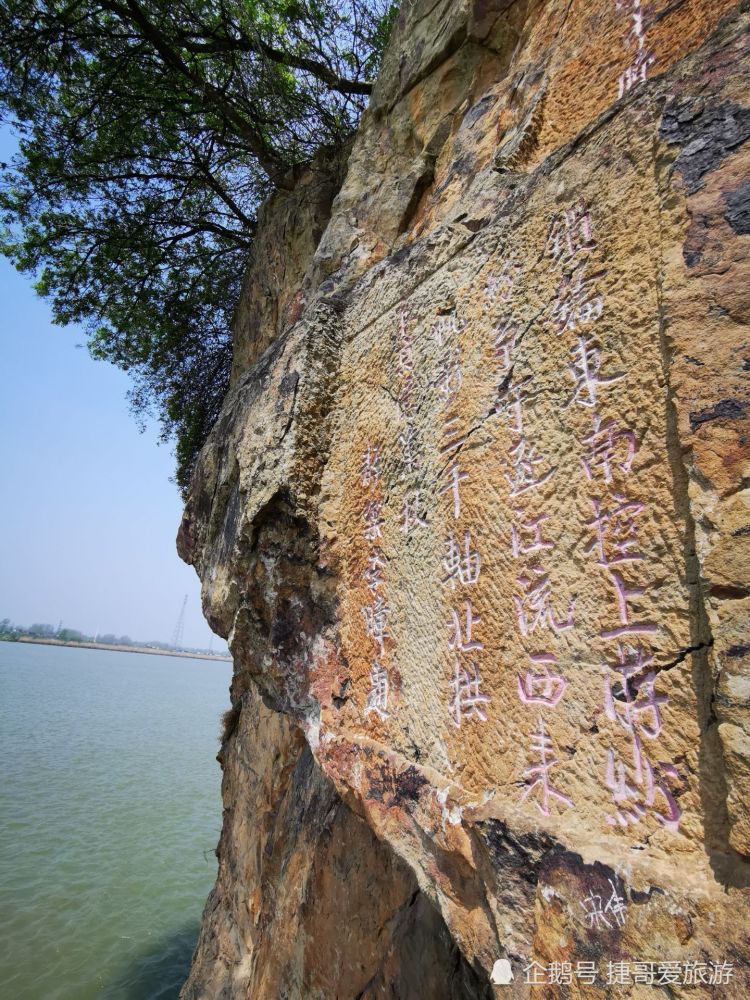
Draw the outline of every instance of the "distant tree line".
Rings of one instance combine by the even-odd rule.
[[[0,639],[7,640],[19,639],[23,637],[45,639],[56,639],[63,642],[96,642],[109,645],[142,645],[126,635],[118,636],[110,633],[94,636],[88,635],[77,629],[65,627],[55,627],[48,623],[34,623],[29,626],[23,626],[12,623],[10,619],[5,618],[0,621]]]
[[[118,636],[112,633],[100,633],[94,636],[73,628],[59,626],[56,628],[48,623],[35,623],[29,626],[15,625],[8,617],[0,621],[0,641],[21,641],[25,639],[52,639],[62,642],[78,643],[84,642],[115,646],[145,647],[167,651],[171,651],[175,648],[170,644],[156,640],[146,641],[133,640],[127,635]],[[180,647],[180,652],[197,653],[224,656],[224,651],[215,651],[204,648]]]

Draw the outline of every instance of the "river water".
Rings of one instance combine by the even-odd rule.
[[[204,903],[216,875],[215,849],[221,824],[220,770],[216,760],[221,713],[228,707],[229,663],[159,656],[0,642],[0,996],[19,1000],[86,1000],[91,997],[130,1000],[176,997],[186,975]]]

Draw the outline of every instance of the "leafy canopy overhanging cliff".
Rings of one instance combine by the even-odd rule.
[[[196,454],[215,421],[228,386],[231,363],[231,324],[246,264],[253,254],[258,205],[275,189],[293,187],[299,171],[322,148],[340,150],[354,130],[366,102],[396,7],[385,0],[232,0],[218,4],[194,0],[2,0],[0,14],[0,120],[12,124],[20,149],[11,166],[3,165],[0,190],[1,250],[22,271],[38,275],[36,289],[50,300],[56,323],[85,323],[92,353],[132,373],[131,401],[136,414],[159,416],[165,439],[176,438],[177,482],[185,490]]]

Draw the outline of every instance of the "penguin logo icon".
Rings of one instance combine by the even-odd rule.
[[[498,959],[494,964],[491,975],[491,983],[494,985],[509,985],[513,980],[513,975],[510,963],[508,959]]]

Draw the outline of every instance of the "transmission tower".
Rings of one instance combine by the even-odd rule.
[[[184,624],[185,611],[187,602],[187,593],[184,597],[181,608],[174,630],[171,644],[173,648],[178,649],[182,647],[183,640]]]

